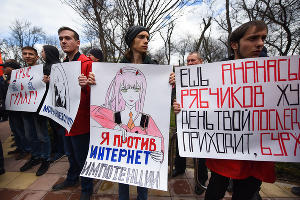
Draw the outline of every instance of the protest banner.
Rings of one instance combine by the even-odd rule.
[[[177,116],[177,131],[180,156],[187,157],[212,158],[246,160],[292,162],[300,162],[300,93],[300,69],[299,56],[291,56],[289,57],[274,57],[242,59],[185,67],[176,68],[176,84],[177,102],[181,104],[181,111]]]
[[[39,114],[48,117],[52,119],[70,131],[76,116],[78,109],[80,101],[81,87],[79,86],[78,79],[81,73],[81,61],[75,61],[73,62],[69,62],[53,64],[51,68],[50,80],[49,85],[49,89],[46,97]]]
[[[91,87],[91,93],[90,146],[86,162],[81,173],[82,176],[150,188],[162,190],[167,190],[168,165],[168,151],[171,93],[171,87],[168,82],[171,66],[135,64],[93,63],[93,69],[96,79],[96,85]]]
[[[43,81],[43,65],[38,65],[34,66],[26,67],[18,69],[12,71],[11,78],[6,97],[5,105],[7,110],[19,111],[36,112],[39,106],[44,94],[46,89],[46,85]]]

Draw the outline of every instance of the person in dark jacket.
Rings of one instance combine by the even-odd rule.
[[[50,161],[54,162],[58,160],[63,157],[65,153],[64,148],[64,138],[65,128],[60,125],[53,120],[49,118],[49,123],[51,127],[53,133],[53,137],[52,152],[54,152],[54,156],[52,157]],[[43,80],[48,84],[50,80],[50,78],[51,68],[53,64],[60,63],[59,55],[59,51],[58,50],[55,46],[48,45],[44,45],[42,50],[41,55],[45,63],[44,64],[44,69],[43,67],[44,72],[44,76]],[[47,89],[48,91],[48,87],[47,85]]]
[[[15,141],[16,145],[16,149],[8,152],[8,154],[17,154],[15,158],[18,160],[23,159],[31,150],[31,148],[28,141],[25,136],[25,131],[21,112],[19,111],[10,111],[8,112],[9,118],[9,122],[10,128],[14,136]],[[4,95],[6,95],[6,91],[10,82],[10,81],[12,70],[18,69],[21,67],[19,63],[12,59],[8,59],[2,66],[3,66],[4,73],[2,78],[3,78],[5,86],[5,90]]]
[[[145,64],[157,64],[157,62],[151,59],[147,54],[149,37],[149,33],[148,29],[142,26],[131,26],[133,27],[129,27],[125,36],[125,41],[129,48],[125,53],[123,58],[121,59],[120,63],[124,63]],[[130,185],[126,184],[119,183],[119,200],[129,200],[129,186]],[[137,200],[147,200],[148,196],[148,189],[143,187],[137,187]],[[92,73],[89,74],[88,84],[92,85],[96,84],[95,79],[95,75]]]
[[[207,159],[206,164],[211,171],[211,177],[205,195],[205,200],[213,200],[222,199],[224,196],[229,183],[230,177],[233,182],[233,189],[232,200],[238,200],[242,199],[245,200],[260,199],[259,192],[262,181],[271,183],[275,182],[276,177],[273,162],[240,160],[218,159]],[[262,53],[265,39],[266,39],[268,31],[267,25],[261,21],[249,21],[239,27],[230,34],[230,42],[233,53],[233,59],[255,58],[265,56],[267,55]],[[175,113],[179,113],[180,109],[180,105],[173,106]]]
[[[125,53],[125,54],[122,60],[121,58],[121,63],[147,64],[157,64],[157,62],[156,62],[150,58],[147,54],[149,38],[150,37],[148,29],[142,26],[131,26],[133,27],[129,27],[126,33],[125,37],[125,41],[129,48]],[[129,200],[129,186],[130,185],[126,184],[119,183],[119,200]],[[138,192],[137,199],[140,200],[147,200],[148,196],[148,188],[141,187],[137,187],[137,194]]]
[[[49,76],[51,69],[51,65],[60,61],[55,58],[57,57],[58,59],[59,54],[57,49],[53,46],[45,45],[42,50],[42,55],[43,59],[46,63],[43,66],[43,73],[44,75],[43,80],[46,84],[46,90],[41,101],[36,113],[32,113],[33,120],[36,131],[36,137],[38,138],[38,142],[40,155],[40,160],[42,163],[36,173],[37,176],[40,176],[46,173],[49,168],[50,164],[51,156],[50,158],[51,152],[51,143],[48,131],[48,118],[44,116],[39,115],[39,112],[42,106],[47,94],[49,87],[49,79],[48,79],[44,77],[49,77]],[[25,165],[21,168],[21,172],[23,169],[24,171],[32,167],[32,165],[30,161]],[[50,49],[55,53],[48,53],[48,61],[45,57],[46,53],[45,48],[47,48],[45,46]]]
[[[64,138],[66,154],[67,154],[70,166],[68,172],[66,179],[61,183],[54,185],[51,189],[55,191],[64,189],[64,188],[77,185],[79,179],[80,173],[84,165],[88,152],[89,148],[90,130],[90,88],[87,84],[87,77],[92,68],[92,60],[87,57],[79,52],[80,41],[78,33],[72,29],[68,27],[61,27],[58,32],[60,43],[62,50],[68,55],[63,62],[80,61],[81,63],[81,72],[82,74],[78,77],[79,83],[81,87],[80,102],[77,114],[71,129],[70,132],[66,132],[65,138]],[[81,193],[80,200],[90,200],[93,192],[93,179],[84,177],[81,177]]]
[[[5,100],[8,87],[8,77],[7,73],[3,73],[3,74],[0,78],[0,106],[1,114],[3,114],[2,117],[4,117],[5,109]],[[2,144],[1,139],[0,142],[0,175],[5,173],[4,164],[4,158]],[[0,66],[3,66],[4,70],[9,71],[5,68],[9,68],[13,69],[10,67],[11,65],[15,66],[15,63],[9,62],[4,63],[6,64],[1,64]],[[10,75],[9,78],[10,80]],[[11,70],[10,71],[11,73]]]

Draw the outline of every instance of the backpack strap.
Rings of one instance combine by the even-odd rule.
[[[145,114],[142,114],[140,124],[140,126],[144,129],[148,127],[149,120],[149,116]]]
[[[117,124],[121,124],[122,123],[121,118],[120,112],[115,112],[114,115],[114,122]]]

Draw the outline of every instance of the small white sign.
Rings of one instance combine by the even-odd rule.
[[[50,80],[49,85],[49,89],[45,100],[42,106],[39,114],[48,117],[52,119],[70,131],[76,116],[78,109],[80,101],[81,87],[79,86],[78,79],[81,73],[81,61],[75,61],[73,62],[69,62],[53,64],[51,68]]]
[[[7,92],[5,105],[7,110],[20,111],[32,112],[36,112],[39,106],[44,94],[46,89],[46,85],[43,81],[43,65],[38,65],[34,66],[26,67],[18,69],[12,71],[10,83],[9,87]]]

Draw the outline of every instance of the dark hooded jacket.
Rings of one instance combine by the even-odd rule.
[[[51,68],[52,64],[55,64],[60,62],[59,57],[59,52],[57,48],[53,46],[49,45],[44,45],[43,47],[46,57],[45,63],[44,63],[43,67],[43,71],[44,75],[48,75],[49,76],[51,72]],[[43,104],[48,92],[49,87],[49,83],[46,84],[46,89],[45,93],[37,110],[37,112],[38,114]]]

